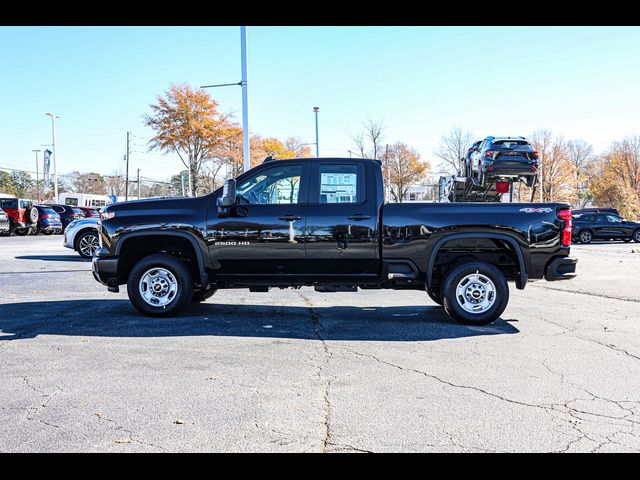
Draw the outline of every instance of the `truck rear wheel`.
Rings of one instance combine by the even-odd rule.
[[[159,317],[174,316],[189,303],[193,295],[193,276],[187,265],[176,257],[166,254],[153,254],[142,259],[133,267],[129,275],[127,286],[127,290],[130,301],[139,312],[145,315]]]
[[[472,325],[485,325],[491,323],[501,315],[507,306],[509,295],[509,290],[505,276],[499,269],[488,263],[477,261],[472,261],[454,267],[448,274],[443,284],[443,300],[446,313],[459,322]]]

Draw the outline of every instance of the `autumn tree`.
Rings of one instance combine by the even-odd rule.
[[[640,136],[633,136],[613,143],[608,151],[598,159],[590,180],[590,185],[597,206],[617,208],[623,216],[634,219],[640,217]]]
[[[538,183],[531,189],[526,189],[533,199],[539,199],[540,189],[540,181],[542,184],[542,202],[557,201],[574,201],[574,169],[568,153],[567,143],[562,136],[555,136],[551,130],[545,129],[538,129],[528,137],[533,146],[539,153]]]
[[[388,180],[391,195],[396,202],[402,202],[409,191],[410,187],[423,180],[430,168],[429,162],[421,161],[419,153],[413,148],[403,143],[399,142],[389,146],[383,161],[383,173],[385,180]]]
[[[204,160],[213,156],[216,149],[222,145],[227,137],[232,134],[233,126],[229,119],[228,115],[221,114],[218,110],[218,102],[214,101],[203,89],[193,90],[189,84],[171,84],[163,96],[158,96],[156,103],[151,105],[152,114],[144,116],[145,124],[151,127],[155,133],[154,137],[149,141],[150,150],[157,150],[166,153],[175,152],[179,157],[189,172],[190,179],[189,192],[191,196],[195,190],[195,182],[199,175]]]
[[[0,193],[12,195],[16,195],[16,187],[11,174],[5,171],[0,171]]]
[[[440,169],[439,173],[449,174],[450,175],[459,173],[461,165],[461,161],[465,156],[468,150],[474,141],[474,136],[470,131],[465,131],[459,126],[455,126],[446,134],[441,137],[438,147],[434,153],[441,161]]]

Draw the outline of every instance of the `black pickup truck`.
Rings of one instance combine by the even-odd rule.
[[[330,158],[266,161],[210,194],[199,197],[132,201],[110,205],[102,210],[99,231],[100,246],[93,259],[93,276],[115,293],[126,283],[129,297],[135,308],[147,316],[174,316],[192,300],[203,301],[222,288],[247,288],[254,292],[266,292],[270,288],[313,286],[323,292],[365,289],[407,289],[425,291],[457,321],[474,324],[487,324],[499,317],[507,306],[510,280],[520,290],[532,279],[560,280],[575,277],[576,260],[569,257],[571,238],[571,212],[569,204],[463,203],[384,203],[381,164],[378,160]]]

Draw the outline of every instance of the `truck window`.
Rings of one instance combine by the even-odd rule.
[[[71,206],[78,206],[78,198],[72,197],[67,197],[65,200],[65,204]]]
[[[7,199],[0,199],[0,208],[18,208],[18,203],[17,199],[13,198],[9,198]]]
[[[239,197],[240,203],[251,204],[291,204],[298,203],[302,170],[302,165],[281,165],[262,171],[256,175],[245,181],[237,187],[237,193]]]
[[[319,178],[320,182],[320,203],[356,203],[360,201],[358,188],[359,180],[358,165],[321,165]]]

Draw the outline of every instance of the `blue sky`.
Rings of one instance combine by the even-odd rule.
[[[593,144],[597,151],[604,150],[612,140],[639,133],[640,101],[640,27],[249,27],[249,90],[251,131],[262,135],[283,138],[292,135],[314,142],[313,106],[320,106],[320,153],[324,156],[346,156],[353,147],[349,134],[358,130],[365,118],[384,119],[386,141],[403,141],[417,148],[423,158],[431,161],[440,136],[456,124],[480,137],[488,135],[525,135],[542,126],[570,138],[581,137]],[[51,141],[49,110],[61,115],[57,125],[59,173],[74,170],[110,173],[122,168],[127,129],[134,133],[131,169],[141,168],[143,176],[161,180],[182,169],[176,156],[145,152],[150,132],[143,124],[141,116],[149,111],[149,104],[173,82],[188,82],[194,86],[240,81],[240,27],[0,27],[0,166],[34,170],[34,149]],[[209,90],[224,111],[233,112],[241,121],[241,87],[227,87]]]

